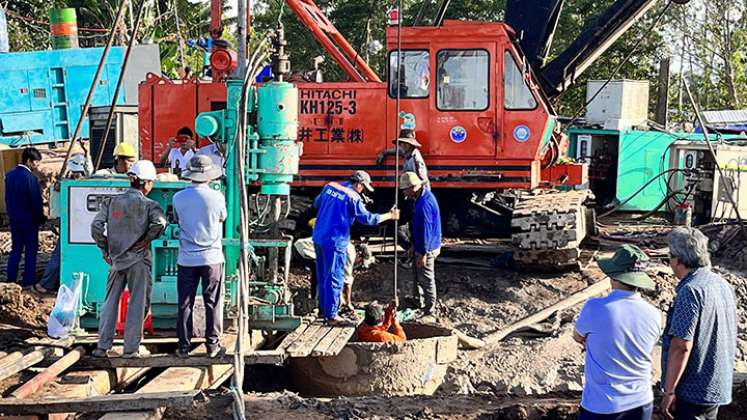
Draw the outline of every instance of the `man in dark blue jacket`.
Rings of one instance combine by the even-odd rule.
[[[42,159],[40,152],[34,148],[28,148],[23,151],[21,164],[6,174],[5,183],[5,200],[9,218],[12,242],[12,250],[8,260],[7,279],[8,283],[17,281],[21,253],[25,252],[25,264],[22,286],[27,289],[36,283],[36,266],[38,247],[38,237],[39,227],[45,220],[43,209],[41,192],[37,178],[32,172],[37,169]]]
[[[318,282],[317,286],[320,315],[331,325],[338,325],[346,323],[338,314],[340,295],[345,276],[344,270],[348,244],[350,240],[350,229],[354,222],[373,226],[389,220],[397,220],[400,211],[393,207],[388,213],[378,214],[370,213],[366,208],[360,195],[365,190],[373,192],[370,175],[364,171],[355,171],[348,182],[329,182],[314,201],[314,207],[318,210],[317,218],[312,235],[315,248],[317,274]]]
[[[435,316],[435,307],[437,296],[435,274],[435,261],[440,253],[442,235],[441,230],[440,209],[435,197],[429,188],[424,188],[425,184],[415,172],[404,172],[400,178],[400,188],[406,197],[415,201],[412,219],[412,241],[414,253],[416,301],[418,300],[425,316]]]

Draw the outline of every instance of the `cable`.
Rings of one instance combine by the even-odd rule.
[[[399,136],[401,103],[401,89],[402,73],[401,69],[402,57],[402,39],[401,35],[402,23],[402,0],[398,0],[397,27],[397,58],[396,62],[397,68],[397,78],[395,128],[396,137],[395,144],[396,151],[395,156],[395,183],[394,194],[395,200],[394,207],[399,209],[399,188],[400,152],[399,154],[400,146]],[[394,222],[394,265],[393,288],[393,296],[395,304],[398,305],[398,247],[399,217]]]
[[[645,40],[647,40],[654,31],[653,30],[658,24],[672,4],[672,0],[669,0],[666,5],[653,22],[627,53],[621,62],[614,68],[609,77],[604,83],[584,105],[578,109],[566,127],[571,127],[579,118],[581,114],[591,102],[593,102],[597,97],[619,72],[622,68],[632,57],[635,52]]]
[[[622,202],[610,210],[598,216],[598,218],[602,218],[607,216],[615,212],[621,208],[629,202],[635,197],[639,194],[652,183],[660,177],[668,173],[673,172],[686,172],[689,170],[679,169],[668,169],[668,170],[661,172],[652,178],[636,191]]]
[[[706,144],[711,155],[714,161],[714,164],[719,174],[719,176],[722,181],[725,179],[724,174],[720,165],[718,162],[717,157],[709,138],[708,130],[704,121],[698,105],[695,101],[690,89],[688,81],[683,77],[682,81],[685,87],[687,94],[697,118],[698,122],[702,129]],[[737,204],[734,199],[733,194],[726,194],[732,206],[741,228],[742,233],[746,229]]]

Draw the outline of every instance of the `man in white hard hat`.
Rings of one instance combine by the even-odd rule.
[[[146,197],[153,187],[153,182],[157,176],[153,162],[142,160],[134,163],[128,172],[131,188],[122,194],[103,202],[91,226],[91,235],[103,252],[104,258],[110,266],[105,300],[99,323],[99,338],[97,348],[92,355],[96,357],[106,357],[112,346],[120,298],[124,288],[128,288],[130,294],[124,336],[124,352],[123,357],[134,358],[140,357],[139,349],[144,319],[148,309],[152,284],[151,271],[152,262],[151,242],[162,234],[166,227],[167,221],[163,211],[156,202]]]
[[[119,143],[115,148],[113,154],[115,158],[115,166],[111,168],[101,169],[95,172],[93,176],[99,176],[104,177],[118,175],[125,175],[137,159],[137,154],[134,146],[128,143]]]

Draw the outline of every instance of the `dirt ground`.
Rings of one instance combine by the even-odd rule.
[[[491,351],[477,357],[465,350],[449,369],[445,383],[433,397],[384,397],[321,399],[300,397],[289,388],[278,387],[271,392],[246,395],[247,415],[251,418],[287,418],[300,415],[310,418],[439,418],[462,419],[493,418],[507,419],[574,418],[582,386],[584,354],[572,338],[572,322],[581,305],[555,316],[530,330],[511,336]],[[446,248],[437,269],[439,299],[438,322],[479,338],[488,335],[589,285],[596,273],[592,258],[607,255],[622,243],[636,243],[652,255],[651,271],[658,288],[645,296],[664,312],[673,299],[676,281],[666,265],[666,228],[655,226],[615,226],[604,228],[599,237],[588,242],[584,254],[585,274],[578,271],[555,274],[531,274],[490,267],[496,256],[483,253],[459,257],[470,263],[452,263],[454,255]],[[10,286],[5,286],[0,307],[0,323],[14,325],[22,329],[0,334],[0,351],[19,337],[18,330],[33,335],[44,335],[47,317],[54,298],[25,294]],[[747,277],[743,271],[746,265],[737,257],[747,247],[738,236],[734,241],[738,250],[731,244],[714,259],[715,268],[734,286],[738,296],[739,336],[738,372],[747,372]],[[393,295],[393,266],[390,259],[382,257],[371,268],[357,271],[353,298],[360,306],[373,299],[388,303]],[[169,418],[223,418],[230,407],[225,398],[215,396],[188,413],[167,412]],[[728,419],[747,418],[747,389],[742,385],[735,388],[735,404],[725,409],[720,417]],[[309,273],[298,267],[293,269],[290,283],[298,299],[308,293]],[[399,269],[399,296],[404,302],[412,287],[411,270]],[[45,258],[52,249],[55,236],[45,230],[38,272],[43,270]],[[0,232],[0,267],[6,263],[8,251],[1,245],[10,240],[6,232]],[[714,238],[727,234],[719,230],[705,230]]]

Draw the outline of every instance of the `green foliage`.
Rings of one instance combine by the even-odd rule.
[[[7,15],[10,51],[30,51],[48,48],[50,36],[47,25],[43,23],[48,21],[48,13],[52,8],[64,6],[66,2],[63,0],[15,0],[7,3]],[[28,22],[12,15],[17,15],[40,22]]]

